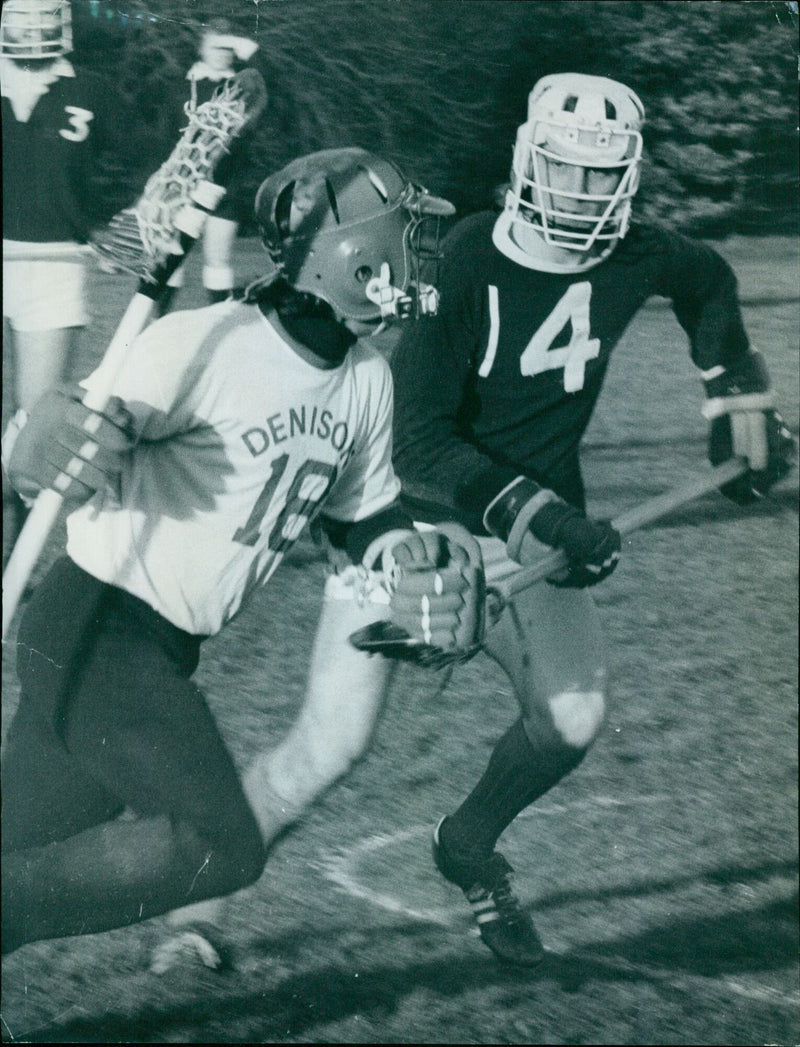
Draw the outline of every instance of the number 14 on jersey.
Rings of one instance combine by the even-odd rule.
[[[576,392],[582,389],[585,381],[585,365],[587,361],[598,357],[600,350],[600,339],[590,337],[590,315],[591,283],[584,281],[570,286],[529,342],[520,359],[520,372],[526,376],[533,376],[549,370],[564,368],[564,388],[566,392]],[[567,345],[556,349],[550,348],[567,323],[571,323],[572,337]]]

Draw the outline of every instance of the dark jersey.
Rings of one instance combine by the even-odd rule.
[[[5,239],[29,242],[87,241],[91,220],[99,217],[95,177],[97,159],[100,152],[118,142],[117,121],[125,121],[116,96],[105,82],[94,74],[75,68],[76,76],[60,76],[39,99],[26,121],[18,120],[8,97],[2,96],[3,234]]]
[[[395,463],[409,510],[419,519],[434,522],[447,516],[459,519],[477,533],[485,533],[481,520],[486,506],[511,481],[522,474],[557,492],[564,499],[583,508],[584,494],[579,462],[579,445],[602,387],[612,351],[637,311],[653,294],[670,299],[678,320],[690,338],[692,360],[702,370],[731,363],[749,349],[737,299],[736,279],[729,265],[713,250],[697,241],[654,227],[635,225],[607,259],[580,273],[567,274],[538,271],[510,259],[492,241],[496,212],[486,212],[464,218],[446,238],[439,284],[441,296],[439,315],[411,325],[400,341],[392,359],[395,387]]]

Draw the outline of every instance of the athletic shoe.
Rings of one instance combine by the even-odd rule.
[[[149,969],[152,974],[163,975],[178,968],[200,965],[211,970],[220,971],[228,969],[231,965],[227,950],[219,941],[220,934],[212,927],[197,923],[189,925],[179,930],[175,929],[170,936],[156,947],[153,953]]]
[[[545,951],[531,919],[523,910],[511,887],[510,879],[513,871],[507,860],[496,851],[486,860],[461,859],[448,853],[440,840],[440,829],[445,819],[441,818],[434,831],[432,846],[434,864],[444,878],[460,887],[471,907],[483,942],[503,961],[520,966],[536,966],[544,959]]]

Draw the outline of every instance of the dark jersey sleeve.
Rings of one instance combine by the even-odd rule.
[[[719,365],[729,367],[749,352],[749,344],[740,309],[736,276],[727,261],[709,245],[674,232],[658,228],[634,231],[631,255],[634,260],[640,251],[657,259],[656,274],[651,293],[670,298],[677,319],[689,337],[691,358],[703,372]]]
[[[471,372],[478,349],[477,336],[483,304],[482,287],[473,264],[473,245],[480,248],[476,238],[486,235],[484,216],[462,220],[450,233],[443,246],[444,258],[439,279],[440,307],[437,315],[408,325],[391,359],[395,390],[394,462],[403,487],[403,500],[416,519],[431,522],[454,518],[476,533],[483,533],[483,509],[504,487],[519,475],[519,469],[485,453],[466,437],[464,418],[468,403]]]
[[[120,195],[114,164],[127,175],[135,168],[141,152],[135,138],[135,124],[114,85],[95,73],[72,66],[73,75],[60,76],[48,87],[26,119],[18,120],[4,96],[3,101],[3,230],[5,238],[27,242],[86,241],[92,226],[108,219],[117,208],[135,198],[135,189]]]
[[[81,70],[78,75],[84,80],[95,101],[96,123],[92,165],[83,178],[76,182],[75,188],[90,226],[106,223],[121,208],[131,205],[140,195],[150,171],[150,152],[152,148],[152,133],[138,112],[113,82],[92,72]]]

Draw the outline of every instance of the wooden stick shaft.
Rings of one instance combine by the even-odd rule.
[[[748,467],[745,459],[735,458],[711,469],[674,488],[621,513],[612,523],[622,535],[626,535],[667,515],[681,506],[713,491],[744,474]],[[562,569],[567,565],[567,558],[561,550],[555,550],[536,563],[494,580],[489,579],[489,587],[505,601],[534,584]]]

